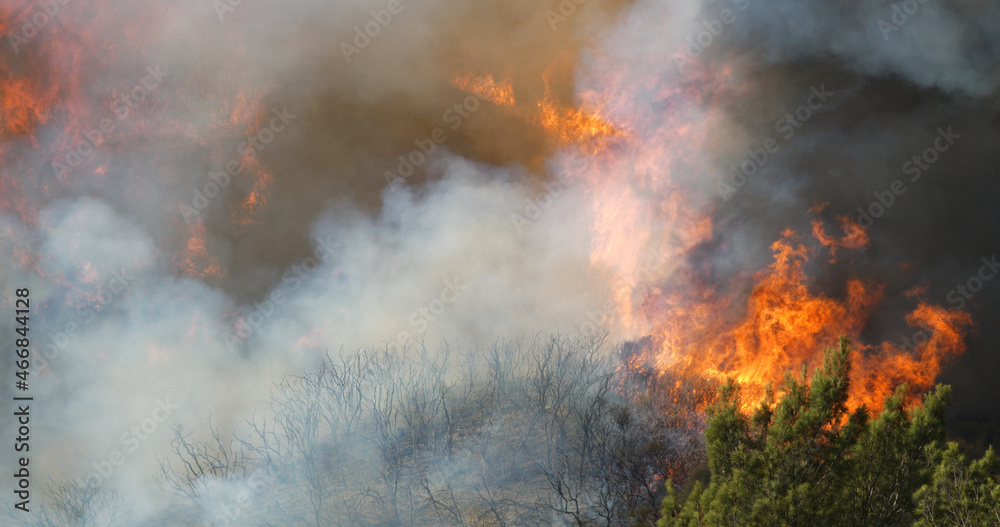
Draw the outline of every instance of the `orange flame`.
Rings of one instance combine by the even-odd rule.
[[[190,233],[185,248],[175,259],[175,263],[182,274],[189,276],[206,278],[223,276],[225,272],[219,264],[217,259],[210,254],[206,247],[206,230],[202,221],[198,219],[191,222]]]
[[[242,202],[240,207],[235,213],[235,223],[239,225],[246,225],[258,223],[257,216],[266,209],[269,193],[268,189],[273,177],[271,172],[260,163],[256,156],[247,154],[243,157],[242,166],[243,173],[249,175],[253,181],[251,189]]]
[[[453,78],[452,85],[458,89],[477,96],[498,106],[512,109],[515,114],[529,122],[536,124],[548,132],[558,146],[579,146],[594,154],[603,149],[607,140],[624,135],[624,131],[616,127],[600,116],[599,110],[588,108],[565,108],[552,100],[547,80],[544,98],[531,107],[527,108],[518,107],[512,84],[508,81],[496,81],[492,75],[478,76],[467,74],[459,74]]]
[[[887,342],[872,344],[862,338],[884,295],[884,287],[857,277],[846,280],[841,291],[819,291],[809,274],[814,256],[823,255],[827,262],[867,247],[870,241],[865,229],[847,217],[836,217],[833,230],[820,216],[826,204],[812,207],[811,240],[787,229],[771,247],[775,259],[766,269],[747,277],[748,288],[740,289],[741,280],[729,280],[732,286],[720,291],[719,280],[706,278],[707,269],[691,269],[691,256],[698,246],[713,239],[709,198],[693,192],[700,182],[680,181],[681,171],[700,162],[692,157],[713,139],[710,127],[716,111],[702,103],[708,98],[723,100],[740,94],[739,78],[725,66],[714,72],[696,68],[672,84],[661,83],[652,99],[662,112],[651,118],[634,109],[635,88],[615,78],[603,93],[587,92],[587,106],[615,108],[614,117],[625,125],[612,125],[593,110],[560,110],[547,96],[534,115],[557,144],[581,146],[588,160],[584,168],[565,166],[570,178],[588,190],[593,205],[592,264],[610,271],[617,280],[612,293],[618,304],[618,318],[624,331],[653,337],[646,357],[668,378],[715,380],[730,377],[743,384],[745,405],[755,404],[768,385],[780,386],[786,374],[820,366],[824,348],[835,345],[840,334],[853,338],[853,370],[848,406],[877,408],[898,383],[908,382],[912,402],[931,386],[945,361],[964,351],[964,334],[972,320],[966,313],[920,303],[904,320],[911,328],[922,327],[927,337],[908,350]],[[619,138],[622,147],[611,149],[593,139]],[[659,254],[651,265],[642,254]]]
[[[50,95],[42,93],[37,80],[26,78],[10,78],[5,75],[6,79],[0,86],[0,139],[31,133],[37,124],[47,121]]]
[[[266,209],[269,192],[269,187],[273,178],[272,174],[259,160],[258,153],[248,150],[241,154],[240,163],[241,173],[252,182],[251,187],[242,201],[239,208],[234,213],[234,222],[238,225],[248,225],[257,223],[259,214]],[[241,93],[234,102],[230,113],[226,119],[227,125],[233,127],[242,127],[246,139],[256,135],[266,122],[267,111],[262,102],[262,97],[252,97],[245,93]]]
[[[596,153],[604,148],[604,140],[624,135],[623,131],[617,128],[599,116],[598,112],[575,109],[564,110],[559,108],[551,101],[547,99],[538,102],[537,122],[557,139],[559,145],[584,145],[592,153]]]
[[[831,257],[835,255],[838,248],[842,248],[850,250],[860,249],[868,245],[870,241],[866,230],[848,217],[840,216],[837,221],[841,229],[845,234],[841,239],[827,234],[822,219],[816,218],[811,223],[813,236],[825,247],[830,251]],[[828,204],[822,203],[813,207],[810,211],[818,215]]]
[[[479,97],[496,105],[510,108],[514,106],[516,101],[511,83],[506,81],[502,82],[495,80],[492,75],[488,75],[479,77],[471,75],[458,75],[452,80],[452,85],[456,88]]]
[[[686,374],[733,378],[745,386],[745,405],[754,404],[767,385],[778,386],[786,374],[797,372],[804,364],[810,369],[819,365],[822,349],[834,344],[839,333],[854,337],[852,383],[848,406],[854,409],[864,404],[873,409],[880,408],[883,398],[902,382],[909,383],[913,403],[917,394],[930,388],[944,361],[964,351],[964,328],[972,323],[967,313],[921,304],[905,318],[910,327],[926,327],[929,335],[910,350],[885,342],[877,346],[866,346],[857,339],[883,295],[883,288],[855,279],[848,280],[844,300],[811,292],[804,268],[812,252],[807,245],[797,242],[795,232],[788,230],[773,244],[774,262],[758,275],[744,307],[735,317],[727,318],[719,314],[732,312],[737,305],[734,299],[719,299],[710,293],[666,294],[663,299],[647,298],[645,315],[658,325],[654,334],[660,345],[655,358],[663,371],[680,371]],[[831,247],[846,247],[857,235],[856,231],[848,231],[844,238],[833,240]]]

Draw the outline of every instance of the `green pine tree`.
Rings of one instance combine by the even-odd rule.
[[[927,447],[928,456],[935,467],[931,481],[921,487],[916,493],[918,521],[914,524],[919,527],[957,526],[1000,526],[1000,485],[995,476],[1000,466],[1000,461],[992,449],[988,449],[983,457],[968,464],[955,443],[949,443],[943,449],[938,442]]]
[[[710,422],[706,434],[710,476],[707,485],[697,481],[686,498],[679,500],[670,483],[663,505],[659,527],[721,525],[802,526],[847,525],[858,526],[917,525],[1000,525],[996,503],[1000,494],[995,477],[996,456],[991,452],[968,467],[953,443],[943,450],[938,445],[944,444],[944,413],[951,390],[940,385],[925,396],[922,406],[905,408],[905,384],[886,398],[882,412],[873,421],[865,407],[849,412],[846,405],[850,382],[849,340],[842,337],[838,347],[826,350],[823,363],[808,381],[804,368],[800,378],[787,376],[778,404],[769,388],[764,400],[748,415],[740,410],[738,386],[730,381],[721,390],[720,401],[709,409]],[[968,523],[951,523],[960,516]]]

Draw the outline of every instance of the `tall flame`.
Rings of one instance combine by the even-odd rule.
[[[802,366],[817,367],[821,359],[821,350],[835,342],[839,333],[858,338],[882,299],[884,288],[856,278],[848,280],[843,300],[811,292],[805,266],[817,251],[797,241],[798,235],[788,230],[773,246],[774,261],[767,269],[757,274],[756,283],[743,305],[738,298],[719,298],[709,293],[659,292],[646,298],[645,317],[657,321],[655,336],[660,345],[655,357],[663,370],[681,371],[689,375],[702,375],[733,378],[745,386],[749,405],[769,385],[778,386],[786,374],[795,372]],[[866,345],[857,338],[853,348],[852,390],[847,405],[853,409],[865,403],[869,408],[879,408],[883,399],[898,384],[905,382],[911,387],[911,399],[931,387],[945,360],[964,351],[963,332],[971,322],[969,314],[920,303],[905,319],[910,326],[930,328],[931,336],[910,350],[885,342],[878,345]],[[831,247],[844,246],[856,234],[850,232]],[[738,313],[730,318],[719,313]]]
[[[567,162],[560,168],[589,194],[593,209],[592,263],[611,271],[616,278],[613,292],[620,324],[634,335],[651,335],[653,344],[646,357],[664,374],[711,381],[730,377],[744,385],[745,404],[754,404],[769,385],[777,387],[787,374],[820,365],[823,349],[836,343],[838,335],[852,336],[854,368],[848,406],[877,408],[898,383],[909,383],[911,402],[931,386],[945,361],[964,351],[964,333],[971,324],[969,314],[920,302],[904,319],[909,326],[927,332],[929,336],[908,350],[889,342],[869,343],[862,337],[884,295],[884,287],[861,278],[848,278],[840,294],[817,292],[810,270],[865,249],[871,242],[865,229],[845,216],[834,219],[839,234],[833,234],[821,217],[826,205],[821,203],[808,211],[815,216],[806,235],[786,229],[772,245],[773,261],[767,268],[746,276],[750,287],[732,287],[722,292],[704,269],[691,269],[688,261],[694,250],[714,236],[709,199],[691,192],[691,184],[679,175],[698,161],[689,158],[708,141],[715,116],[701,103],[708,98],[736,97],[740,90],[730,66],[713,72],[695,68],[671,84],[661,85],[654,101],[662,112],[652,116],[637,109],[635,88],[613,78],[605,92],[590,92],[582,108],[562,108],[546,94],[530,111],[517,104],[508,83],[488,77],[478,82],[459,75],[453,85],[509,108],[544,129],[555,144],[566,147],[565,159],[584,159],[584,164]]]

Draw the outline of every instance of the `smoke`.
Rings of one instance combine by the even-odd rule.
[[[746,287],[746,276],[769,262],[769,246],[787,226],[807,233],[814,204],[827,203],[822,216],[856,218],[900,179],[906,186],[871,224],[872,248],[817,282],[832,289],[848,271],[887,284],[886,313],[865,329],[872,341],[900,339],[913,331],[900,323],[907,291],[920,285],[928,302],[948,305],[948,292],[967,281],[1000,246],[994,218],[997,71],[1000,12],[990,3],[794,1],[586,2],[563,14],[560,2],[352,2],[346,5],[195,2],[110,8],[77,0],[17,53],[3,49],[4,72],[13,79],[31,71],[49,102],[29,132],[3,135],[4,174],[0,228],[4,284],[29,288],[38,313],[31,322],[36,351],[33,468],[56,479],[93,479],[133,490],[151,511],[160,498],[150,479],[177,423],[203,434],[209,415],[225,434],[263,405],[275,379],[316,366],[325,354],[371,346],[435,345],[445,339],[473,348],[500,336],[587,332],[607,322],[607,301],[650,251],[660,255],[654,275],[668,283],[671,269],[703,269],[722,289]],[[995,419],[995,379],[998,366],[986,353],[997,339],[987,307],[1000,300],[1000,283],[987,283],[966,301],[982,330],[948,373],[961,419]],[[600,160],[559,144],[526,114],[545,96],[567,106],[595,104],[604,118],[631,134],[629,143]],[[457,73],[508,79],[519,101],[514,111],[453,87]],[[638,217],[617,253],[592,255],[594,244],[614,234],[591,229],[608,212]],[[949,128],[960,134],[915,181],[903,167]],[[739,185],[732,184],[734,171],[772,138],[780,147]],[[666,222],[664,208],[712,218],[706,230]],[[65,163],[83,140],[93,151],[61,175],[52,163]],[[623,196],[642,205],[629,211],[613,208]],[[614,338],[639,336],[609,323]],[[7,20],[28,7],[3,8]],[[161,80],[147,79],[151,68],[166,72]],[[549,10],[566,19],[553,26]]]
[[[919,89],[939,89],[945,92],[977,98],[994,99],[1000,78],[988,65],[995,63],[1000,47],[1000,36],[996,23],[1000,14],[996,6],[986,2],[951,3],[928,0],[912,0],[899,2],[879,1],[863,2],[857,5],[823,1],[789,2],[754,6],[747,10],[749,22],[734,32],[734,46],[769,63],[784,64],[826,57],[833,59],[861,75],[873,79],[900,76]]]
[[[178,423],[205,439],[208,418],[226,434],[263,407],[276,379],[315,367],[325,355],[367,347],[434,347],[443,340],[473,346],[506,336],[595,331],[605,315],[608,276],[589,264],[589,210],[580,187],[548,181],[548,159],[555,150],[537,127],[451,85],[455,73],[506,76],[522,96],[572,96],[572,67],[582,43],[552,30],[532,1],[458,5],[403,1],[279,6],[243,4],[214,13],[211,2],[112,9],[87,3],[65,7],[58,21],[16,53],[4,49],[5,73],[16,77],[22,69],[59,88],[29,133],[6,137],[3,228],[4,284],[31,290],[34,358],[30,381],[33,402],[31,466],[36,489],[46,478],[127,488],[140,516],[155,511],[165,498],[151,479]],[[597,2],[580,10],[568,28],[605,20]],[[414,151],[423,154],[402,183],[388,185],[387,172],[397,172]],[[430,153],[419,144],[439,128],[447,135]],[[262,202],[248,213],[247,199],[256,195]]]

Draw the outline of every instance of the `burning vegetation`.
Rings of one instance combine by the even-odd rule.
[[[690,486],[681,498],[671,489],[663,505],[660,527],[703,525],[987,525],[1000,521],[1000,484],[997,477],[1000,461],[991,448],[981,459],[968,462],[953,442],[945,444],[944,415],[951,390],[939,385],[925,396],[922,405],[906,406],[906,385],[899,386],[876,415],[863,408],[851,410],[848,405],[852,364],[848,339],[842,337],[837,348],[829,348],[811,378],[790,376],[782,385],[783,396],[776,400],[772,392],[749,412],[742,411],[738,384],[728,383],[720,390],[721,400],[710,409],[711,420],[705,435],[711,476]]]
[[[47,455],[36,471],[54,476],[25,526],[166,525],[605,525],[826,524],[831,516],[860,525],[998,523],[995,455],[969,461],[945,440],[943,412],[950,392],[936,384],[963,355],[990,300],[985,277],[954,268],[971,253],[993,271],[1000,235],[978,236],[981,226],[995,224],[995,115],[968,101],[995,101],[1000,78],[983,68],[1000,39],[996,14],[973,20],[967,5],[948,15],[968,25],[894,22],[893,46],[831,25],[817,45],[747,1],[718,10],[714,2],[530,1],[323,3],[182,5],[12,1],[0,5],[0,130],[0,280],[33,291],[38,348],[31,386],[56,407],[33,418],[32,432]],[[146,421],[143,405],[168,393],[182,405],[124,455],[121,432]],[[881,21],[874,2],[853,9],[818,0],[800,0],[809,20]],[[935,27],[945,52],[913,55],[907,31]],[[974,184],[947,209],[933,209],[966,173]],[[854,221],[855,203],[873,189],[878,203]],[[959,226],[930,223],[937,216],[960,218],[967,209],[981,212]],[[914,131],[929,122],[949,135],[928,141]],[[894,179],[920,165],[919,184],[904,186]],[[980,387],[997,385],[986,367],[976,371]]]
[[[740,382],[658,371],[641,360],[654,340],[624,343],[611,353],[601,336],[588,338],[498,342],[483,350],[439,349],[364,350],[326,360],[318,370],[277,381],[271,394],[271,416],[249,419],[226,433],[210,422],[208,439],[198,439],[179,425],[173,432],[168,455],[159,459],[158,487],[181,500],[168,512],[148,518],[144,525],[548,525],[553,524],[631,526],[794,524],[801,521],[824,525],[844,520],[853,525],[952,525],[955,519],[984,526],[1000,518],[1000,461],[990,449],[983,458],[969,462],[954,443],[945,443],[944,414],[951,390],[940,385],[912,406],[905,384],[885,396],[881,411],[849,407],[853,357],[846,337],[824,353],[822,363],[810,377],[789,375],[776,391],[769,389],[749,407]],[[49,486],[39,519],[23,525],[47,527],[83,521],[115,526],[131,512],[127,499],[96,479]]]
[[[835,217],[836,232],[830,234],[822,216],[826,202],[809,208],[811,230],[802,235],[787,227],[771,245],[773,263],[753,276],[749,293],[717,294],[715,284],[704,278],[704,269],[666,267],[647,270],[645,282],[629,281],[616,292],[619,315],[635,331],[647,332],[656,344],[645,357],[663,372],[721,380],[731,378],[743,384],[748,406],[762,396],[767,387],[779,385],[787,373],[820,365],[822,345],[844,334],[859,339],[884,297],[884,285],[853,276],[842,284],[842,298],[815,292],[810,286],[817,272],[813,260],[831,265],[865,250],[871,242],[866,229],[846,216]],[[638,122],[620,127],[585,109],[560,110],[550,97],[548,83],[535,113],[521,111],[509,81],[458,75],[452,85],[514,111],[523,119],[541,126],[556,144],[589,158],[583,169],[568,172],[592,193],[597,209],[592,228],[595,235],[592,262],[613,265],[623,277],[642,273],[642,251],[651,245],[658,251],[676,251],[678,259],[689,255],[712,238],[711,217],[681,204],[684,200],[669,166],[673,152],[666,145],[691,140],[700,128],[697,122],[685,120],[685,113],[663,116],[667,124],[631,136],[622,130],[644,126]],[[973,322],[967,312],[919,303],[904,317],[911,328],[928,328],[929,334],[922,342],[906,350],[890,342],[855,345],[852,359],[856,365],[848,406],[878,408],[884,396],[902,382],[911,386],[908,402],[913,403],[930,388],[945,362],[965,351],[964,335]],[[710,88],[726,82],[724,69],[717,80],[688,79],[695,87],[686,90],[670,87],[661,97],[679,106],[702,99]],[[652,157],[646,169],[637,171],[631,158],[628,171],[614,171],[622,159],[641,154]],[[650,216],[674,228],[668,233],[657,233],[649,228]],[[603,195],[604,186],[620,190],[623,182],[625,192],[612,197]],[[663,144],[639,144],[663,132]],[[590,96],[611,103],[615,95]],[[597,178],[608,170],[614,177]]]

